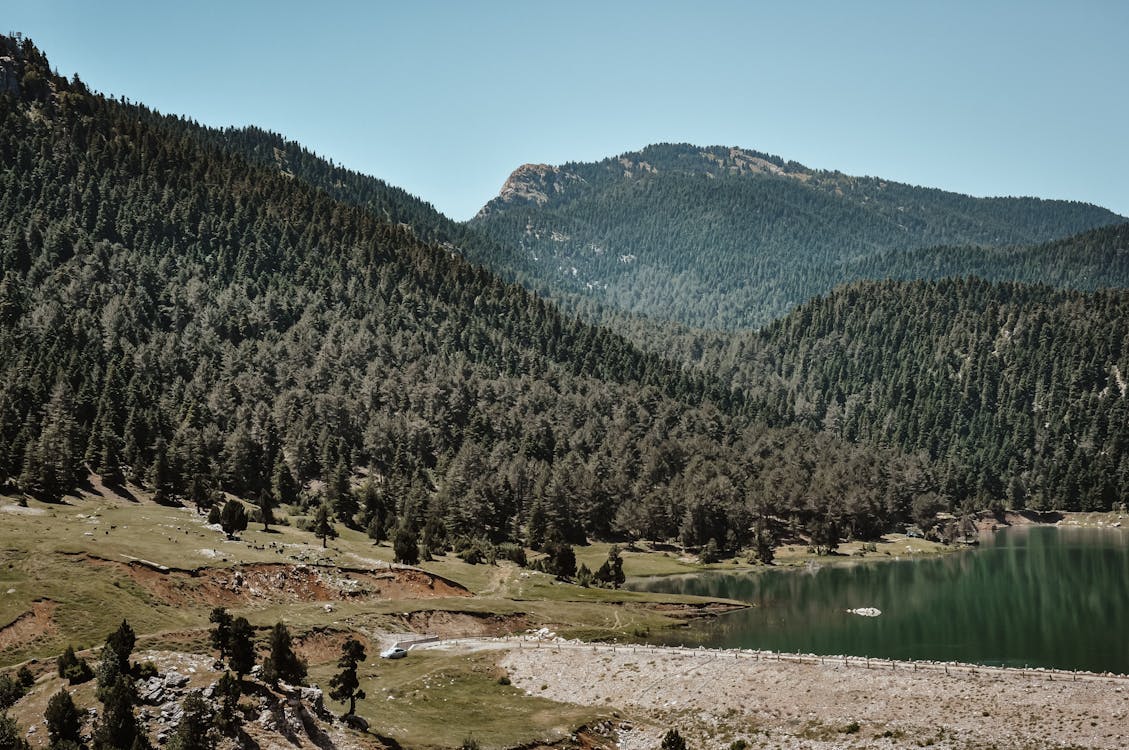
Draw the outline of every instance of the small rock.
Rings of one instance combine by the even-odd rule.
[[[181,688],[188,684],[190,679],[187,675],[183,675],[174,671],[169,671],[164,678],[164,685],[168,688]]]

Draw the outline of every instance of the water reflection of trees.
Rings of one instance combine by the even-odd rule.
[[[704,626],[668,636],[668,641],[832,654],[844,653],[901,658],[975,661],[994,664],[1039,665],[1129,673],[1129,644],[1124,637],[1129,628],[1129,534],[1120,531],[1039,527],[1009,530],[981,549],[943,558],[841,567],[825,566],[809,574],[797,575],[795,571],[774,571],[762,574],[714,574],[666,579],[652,583],[652,589],[749,601],[753,606]],[[872,619],[848,614],[846,609],[869,606],[881,608],[883,615]]]

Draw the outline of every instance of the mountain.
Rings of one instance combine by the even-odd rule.
[[[840,283],[898,267],[908,278],[936,263],[927,255],[915,266],[914,251],[941,245],[995,247],[1045,242],[1101,226],[1125,222],[1124,218],[1091,204],[1023,198],[977,198],[880,179],[816,170],[769,155],[735,148],[661,144],[598,162],[521,166],[470,224],[495,239],[502,254],[477,259],[560,296],[590,296],[612,309],[701,328],[728,329],[759,326]],[[961,264],[954,260],[947,264],[961,274]]]
[[[89,93],[79,79],[60,79],[30,42],[4,39],[0,143],[0,255],[0,483],[53,502],[95,474],[108,486],[128,480],[163,502],[214,503],[220,490],[258,503],[291,502],[307,513],[326,500],[341,521],[384,537],[396,528],[424,534],[430,547],[481,538],[494,542],[641,535],[735,548],[749,542],[751,515],[786,510],[800,522],[825,523],[828,516],[870,536],[905,518],[913,499],[934,490],[928,466],[914,458],[790,426],[770,426],[778,417],[714,378],[641,351],[620,336],[562,315],[554,306],[470,263],[446,244],[426,241],[427,231],[332,196],[294,176],[274,154],[256,159],[224,142],[233,135]],[[770,497],[762,482],[784,466],[796,467],[777,477]],[[870,476],[844,492],[841,476]]]

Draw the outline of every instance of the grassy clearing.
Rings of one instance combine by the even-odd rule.
[[[473,737],[483,748],[515,747],[538,741],[555,741],[567,736],[579,726],[601,719],[608,715],[593,708],[568,705],[525,694],[521,689],[498,682],[505,674],[495,663],[496,655],[488,653],[466,654],[428,650],[411,653],[407,659],[381,660],[373,653],[360,670],[361,684],[368,697],[358,704],[356,712],[385,734],[412,748],[457,747],[468,737]],[[311,668],[311,678],[326,685],[335,668],[331,663]],[[326,701],[334,711],[342,713],[346,706]]]
[[[321,563],[370,569],[393,559],[388,543],[377,545],[360,532],[339,527],[340,536],[323,549],[313,535],[291,526],[277,526],[267,534],[256,524],[231,541],[191,509],[157,506],[136,491],[134,501],[104,491],[72,498],[65,504],[47,505],[31,500],[25,509],[16,506],[14,497],[0,500],[0,628],[29,611],[39,598],[56,602],[49,627],[36,637],[0,648],[0,665],[17,663],[31,657],[52,658],[70,644],[79,649],[98,645],[125,618],[140,635],[147,635],[159,646],[161,632],[175,641],[208,625],[209,605],[167,605],[120,567],[98,563],[98,559],[121,563],[139,559],[173,568],[225,567],[241,563]],[[676,619],[648,609],[647,604],[703,601],[689,597],[578,587],[506,562],[495,565],[469,565],[449,554],[420,567],[466,586],[477,597],[396,600],[315,602],[263,602],[228,608],[262,628],[283,620],[297,632],[320,627],[356,628],[370,635],[430,628],[431,618],[412,615],[424,612],[448,613],[439,621],[444,630],[481,629],[478,621],[455,618],[458,613],[491,618],[490,632],[515,632],[544,625],[566,634],[605,638],[625,638],[676,624]],[[625,553],[625,565],[631,575],[701,569],[655,553]],[[577,551],[602,562],[610,545],[595,544]]]
[[[784,567],[799,565],[818,560],[822,564],[848,563],[852,562],[919,557],[937,556],[959,551],[964,548],[956,545],[947,546],[930,540],[892,533],[886,535],[879,541],[874,543],[875,551],[866,551],[866,543],[858,541],[840,543],[835,555],[820,557],[809,551],[805,544],[783,545],[776,550],[775,565]]]

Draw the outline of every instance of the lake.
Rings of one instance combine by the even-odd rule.
[[[753,607],[661,637],[664,643],[927,660],[956,661],[1005,666],[1036,666],[1129,674],[1129,531],[1034,526],[1009,528],[985,537],[980,547],[938,558],[838,565],[819,565],[747,574],[703,574],[631,581],[633,589],[730,598],[750,602]],[[881,610],[881,616],[864,617],[846,610],[871,607]]]

